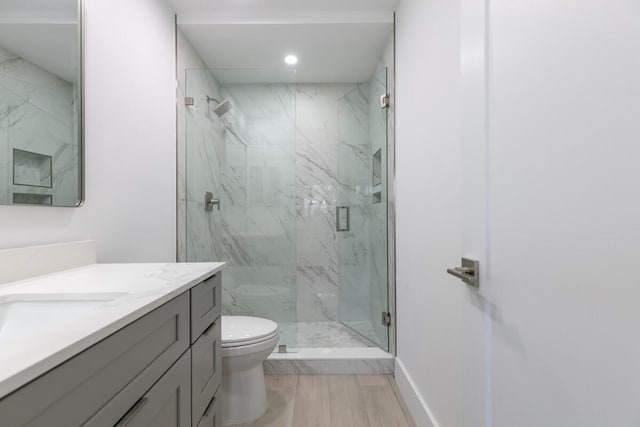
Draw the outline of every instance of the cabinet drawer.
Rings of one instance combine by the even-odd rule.
[[[213,397],[221,382],[221,349],[220,345],[221,327],[221,319],[217,319],[211,327],[205,331],[192,347],[192,416],[193,426],[195,427],[209,405]]]
[[[209,404],[203,416],[197,425],[197,427],[221,427],[222,425],[221,415],[219,414],[220,400],[220,390]]]
[[[221,295],[222,291],[221,278],[221,274],[219,273],[199,284],[191,289],[191,343],[194,343],[198,338],[221,314]]]
[[[147,393],[134,404],[113,427],[190,427],[190,354],[188,350],[158,381]]]
[[[185,293],[162,306],[115,333],[11,394],[0,400],[1,424],[14,427],[23,426],[35,427],[42,426],[81,426],[144,370],[157,372],[151,383],[138,393],[137,397],[143,394],[163,372],[167,370],[189,346],[189,294]]]

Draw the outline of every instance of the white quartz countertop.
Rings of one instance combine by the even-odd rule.
[[[0,398],[15,390],[189,289],[222,269],[225,263],[174,263],[170,264],[95,264],[15,282],[0,285]],[[61,304],[47,304],[47,300],[60,300]],[[70,300],[69,309],[64,309],[66,300]]]

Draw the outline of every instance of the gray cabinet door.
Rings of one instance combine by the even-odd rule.
[[[192,413],[193,427],[197,426],[198,422],[205,412],[221,382],[221,346],[220,342],[221,332],[221,320],[219,317],[212,326],[204,332],[192,347]]]
[[[220,316],[222,301],[221,294],[222,290],[221,277],[221,273],[217,274],[208,279],[191,289],[191,343],[194,343],[207,328]]]
[[[191,423],[191,400],[190,373],[191,355],[189,349],[154,386],[116,423],[115,427],[189,427]]]

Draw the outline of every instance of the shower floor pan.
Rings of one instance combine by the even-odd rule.
[[[277,348],[264,363],[265,372],[269,374],[392,374],[395,370],[394,356],[384,351],[338,322],[279,322],[280,340],[279,344],[287,344],[287,353],[279,353]]]

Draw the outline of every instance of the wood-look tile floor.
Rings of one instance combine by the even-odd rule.
[[[255,422],[236,425],[243,427],[371,427],[412,427],[416,426],[401,396],[393,377],[389,375],[266,375],[266,379],[269,407],[268,412]]]

